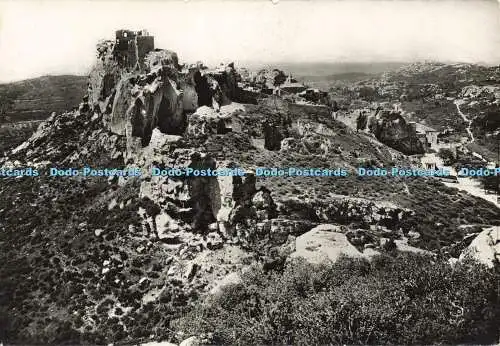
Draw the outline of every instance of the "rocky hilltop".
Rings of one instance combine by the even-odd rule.
[[[2,159],[2,167],[70,168],[87,166],[97,168],[142,169],[141,177],[70,177],[8,178],[2,179],[0,212],[2,277],[6,283],[1,290],[3,323],[2,338],[22,343],[41,342],[55,343],[72,341],[85,343],[138,342],[153,340],[183,340],[183,335],[172,332],[170,323],[207,295],[215,294],[230,283],[240,283],[240,275],[251,266],[260,266],[264,271],[278,270],[295,257],[302,257],[314,264],[325,259],[335,261],[344,255],[367,260],[387,251],[418,252],[434,256],[446,245],[451,249],[467,235],[480,232],[482,227],[500,225],[498,211],[485,201],[447,187],[437,180],[357,177],[257,177],[256,167],[310,167],[353,170],[360,165],[368,167],[412,164],[407,156],[335,120],[327,107],[293,104],[277,96],[250,92],[239,87],[241,77],[232,63],[211,70],[200,63],[193,65],[181,64],[176,53],[143,45],[149,35],[134,33],[135,50],[124,50],[119,41],[101,41],[97,46],[97,61],[90,74],[87,93],[77,110],[53,115],[27,140]],[[192,177],[152,175],[151,168],[238,169],[246,173],[242,176]],[[460,256],[450,250],[446,257]]]

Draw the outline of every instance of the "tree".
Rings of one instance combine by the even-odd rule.
[[[275,73],[273,84],[275,86],[279,86],[285,82],[287,78],[284,72],[280,70],[276,69],[272,71]]]
[[[453,152],[449,149],[445,148],[441,148],[438,152],[438,156],[443,159],[444,164],[448,166],[452,165],[455,161],[455,156]]]
[[[367,116],[365,112],[361,112],[358,117],[357,120],[357,131],[361,130],[365,130],[367,125]]]
[[[489,175],[491,176],[484,176],[480,178],[481,184],[482,184],[484,189],[490,191],[496,192],[500,192],[500,182],[499,184],[500,179],[498,176],[494,175]]]

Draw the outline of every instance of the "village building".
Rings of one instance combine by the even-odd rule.
[[[432,154],[427,154],[421,157],[421,164],[424,169],[435,170],[439,169],[444,167],[444,163],[443,161],[437,154],[431,153]]]
[[[410,135],[419,139],[424,145],[426,149],[430,149],[436,147],[438,143],[438,131],[432,128],[422,124],[414,122],[409,122],[408,124],[410,128]]]

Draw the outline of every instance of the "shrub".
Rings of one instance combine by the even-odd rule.
[[[383,255],[376,257],[372,262],[343,258],[334,264],[311,265],[301,260],[290,262],[282,273],[266,273],[261,269],[255,268],[244,274],[242,283],[226,287],[220,294],[198,305],[184,317],[174,322],[175,328],[187,334],[213,333],[213,343],[218,344],[419,344],[493,343],[498,340],[499,300],[498,273],[475,263],[464,263],[451,267],[445,262],[433,262],[429,257],[413,254],[399,254],[394,257]]]

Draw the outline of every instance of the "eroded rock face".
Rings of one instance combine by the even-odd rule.
[[[95,111],[99,111],[100,113],[104,113],[112,103],[112,99],[117,85],[121,77],[121,70],[113,55],[114,41],[102,41],[97,44],[97,54],[98,58],[89,75],[88,90],[88,102],[93,106]]]
[[[140,137],[143,148],[149,143],[153,129],[157,127],[162,133],[173,135],[178,135],[183,133],[187,124],[187,120],[183,110],[183,103],[182,90],[179,89],[177,83],[166,75],[166,71],[161,68],[152,73],[148,74],[143,80],[138,80],[134,77],[124,78],[119,82],[114,100],[113,107],[110,117],[109,128],[115,133],[129,137]]]
[[[113,132],[119,135],[126,135],[127,128],[128,126],[132,127],[134,125],[131,121],[127,121],[126,117],[128,112],[128,110],[131,106],[132,101],[132,92],[133,84],[131,78],[127,78],[119,81],[116,87],[116,95],[113,102],[111,114],[109,120],[109,129]]]
[[[200,64],[193,68],[185,70],[180,69],[177,54],[171,51],[158,49],[148,53],[144,60],[143,66],[133,71],[120,67],[114,53],[115,45],[114,41],[103,41],[98,46],[98,60],[90,74],[88,96],[86,100],[92,111],[103,114],[106,127],[115,134],[127,137],[128,157],[148,145],[153,131],[156,127],[163,133],[171,135],[183,135],[187,125],[187,114],[195,112],[198,107],[205,106],[219,113],[221,106],[229,105],[238,95],[237,83],[239,76],[232,63],[215,70],[209,71]],[[217,134],[239,128],[224,111],[215,127]]]
[[[380,111],[376,116],[368,119],[370,131],[374,134],[379,141],[397,150],[409,155],[414,154],[420,154],[425,153],[425,148],[423,143],[413,134],[410,126],[400,114],[396,112]]]
[[[171,227],[172,219],[178,220],[175,229],[205,233],[209,232],[213,223],[218,223],[216,230],[222,229],[222,233],[227,232],[228,236],[232,236],[232,229],[235,224],[245,222],[245,218],[255,218],[255,212],[252,208],[252,199],[256,193],[254,175],[249,174],[242,177],[236,176],[220,176],[216,177],[200,176],[148,176],[141,184],[141,197],[147,197],[158,205],[164,215],[160,216],[162,225],[168,224],[167,227]],[[192,149],[179,148],[182,144],[182,137],[165,135],[155,130],[150,144],[146,149],[145,154],[135,160],[147,167],[155,166],[160,169],[166,169],[172,167],[184,169],[202,170],[234,167],[231,163],[217,162],[209,156]],[[163,156],[156,155],[163,152]]]

